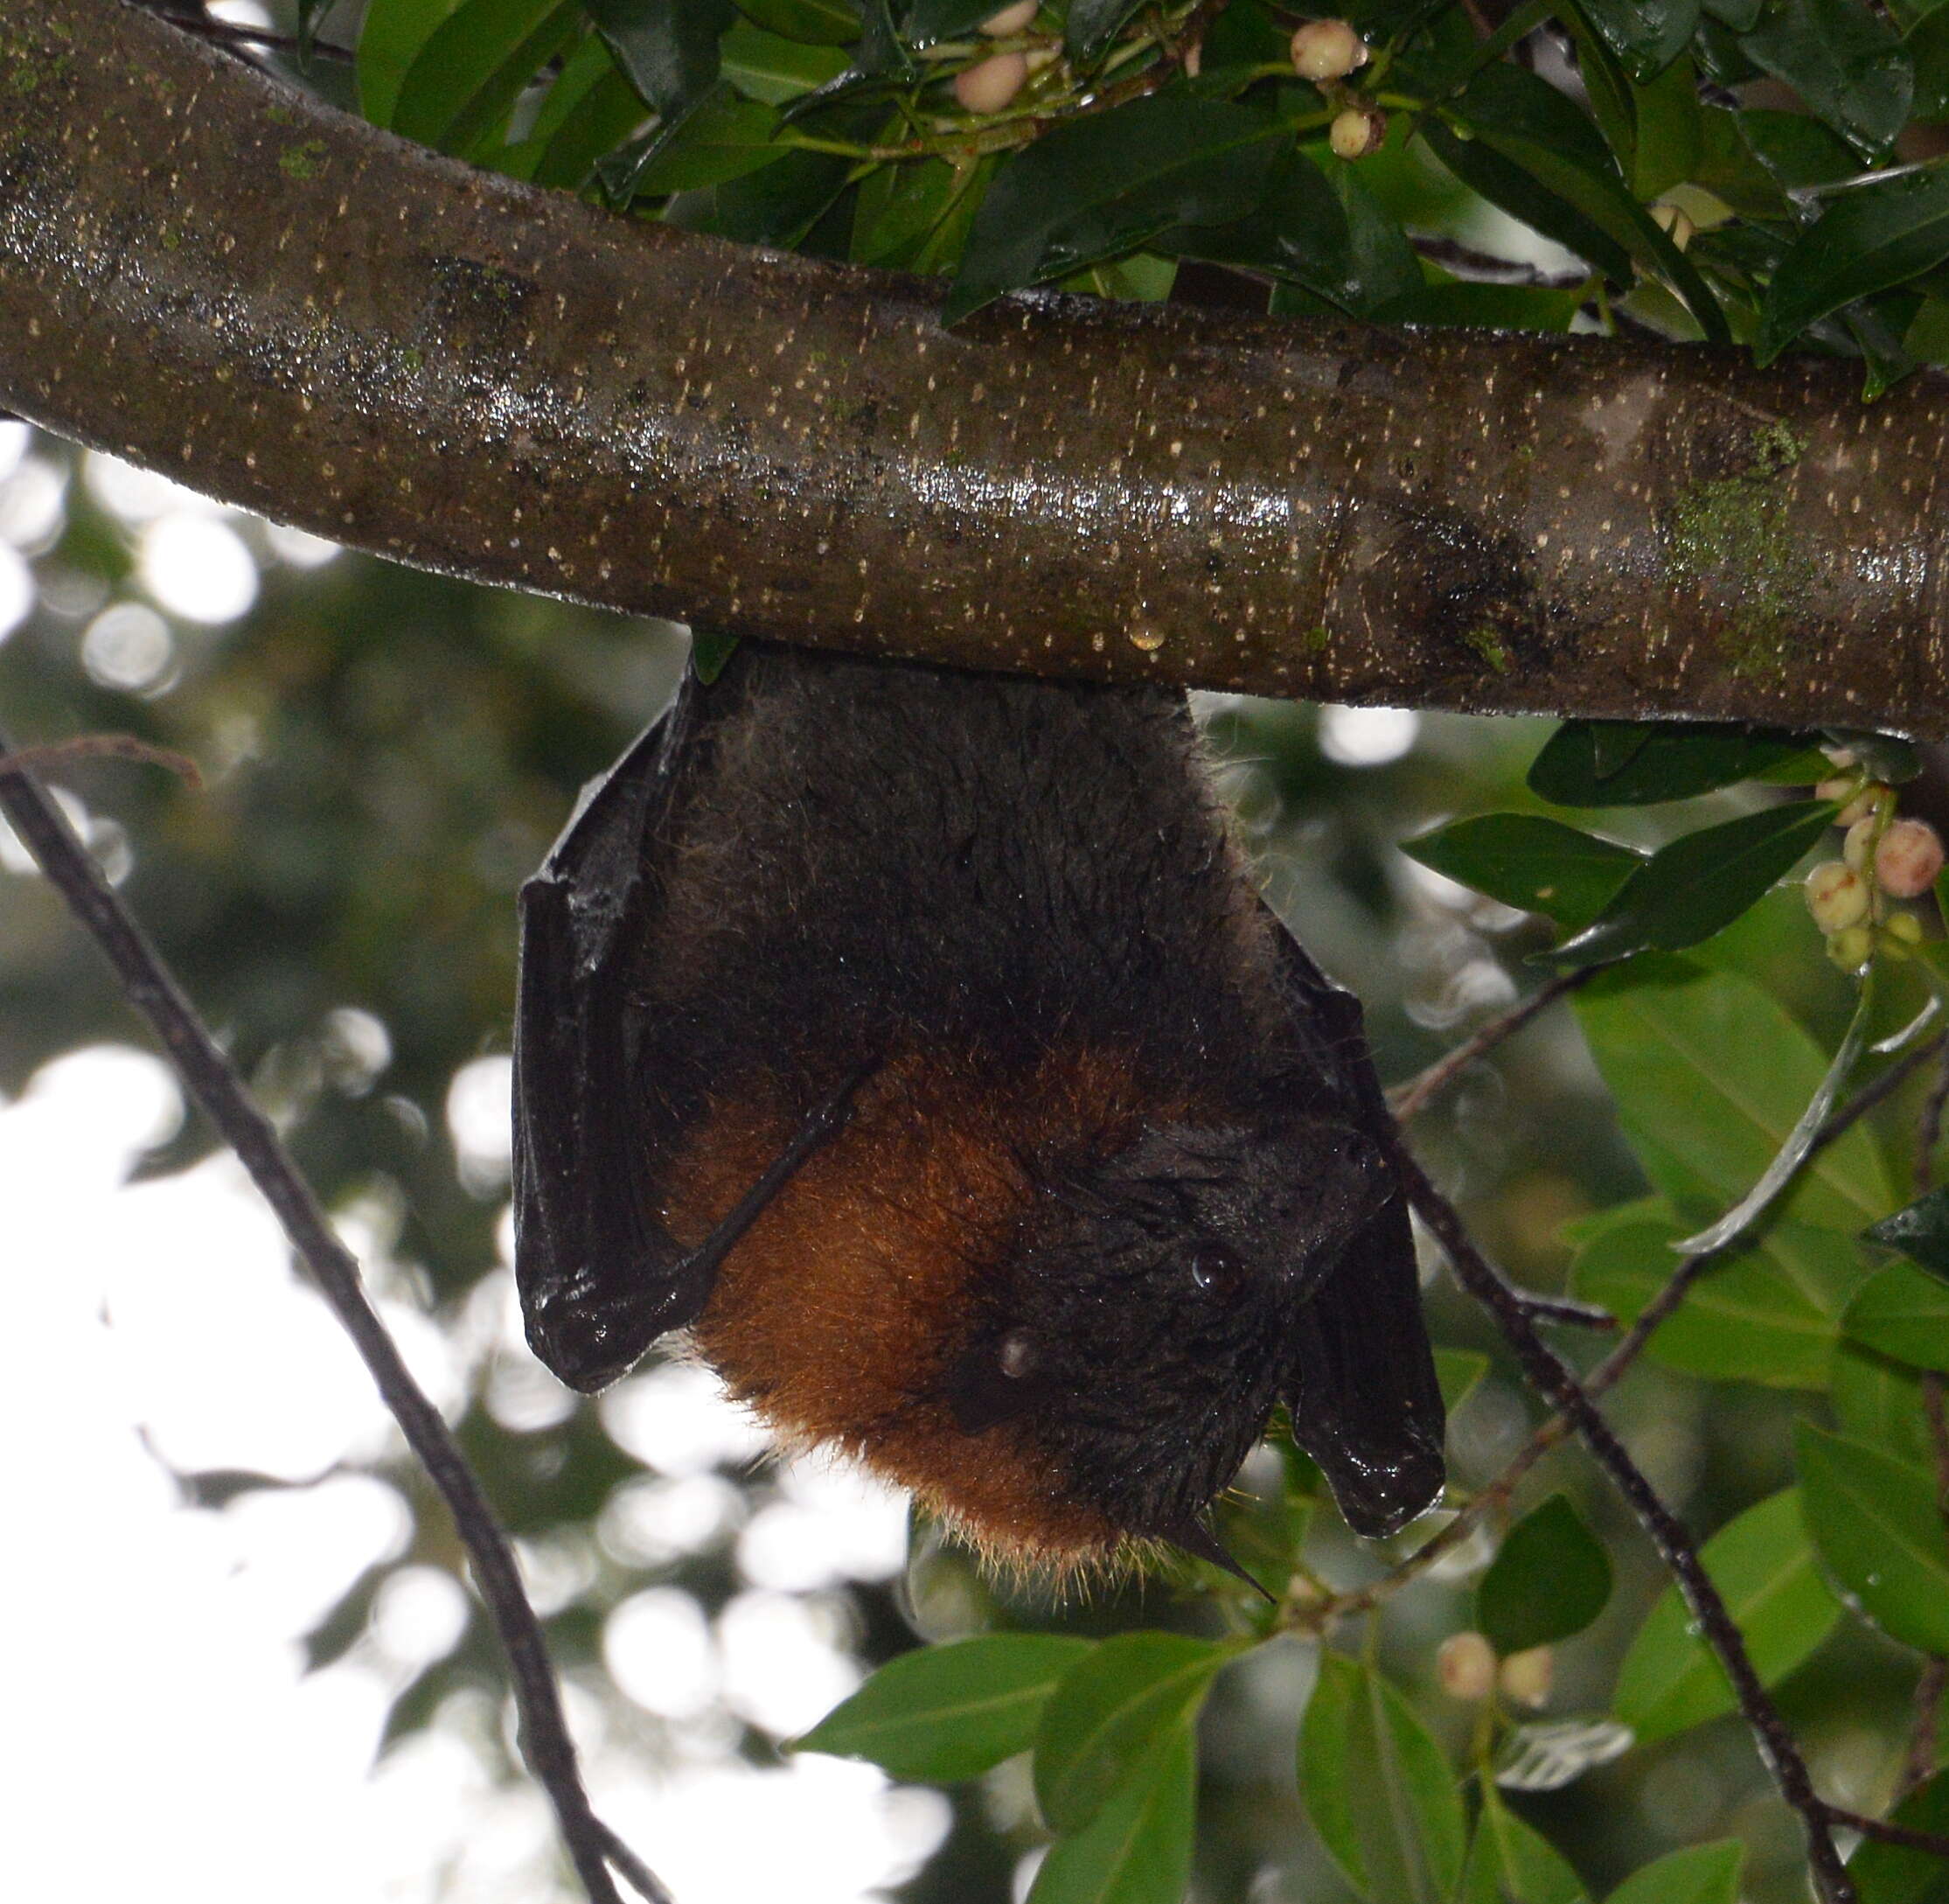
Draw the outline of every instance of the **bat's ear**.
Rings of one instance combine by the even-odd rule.
[[[1296,1442],[1319,1463],[1349,1525],[1360,1535],[1378,1538],[1395,1532],[1438,1502],[1444,1484],[1444,1411],[1422,1314],[1413,1245],[1404,1204],[1397,1196],[1379,1211],[1356,1236],[1333,1272],[1298,1313],[1286,1394]]]

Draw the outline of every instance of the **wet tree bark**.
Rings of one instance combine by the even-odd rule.
[[[1930,373],[1866,407],[1855,366],[1804,358],[1762,373],[1737,353],[1651,343],[1272,322],[1227,312],[1020,298],[943,330],[933,285],[719,244],[475,171],[369,129],[111,0],[9,0],[0,27],[0,405],[228,500],[386,556],[477,580],[816,645],[1045,673],[1477,710],[1711,716],[1949,732],[1949,511],[1939,500],[1949,380]]]

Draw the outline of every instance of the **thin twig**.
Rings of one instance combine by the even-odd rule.
[[[88,734],[62,741],[33,744],[0,754],[0,771],[25,769],[38,772],[80,758],[115,757],[161,767],[180,778],[193,791],[200,791],[205,784],[198,765],[190,756],[122,734]]]
[[[1537,1294],[1512,1284],[1507,1285],[1513,1298],[1533,1321],[1578,1328],[1599,1333],[1615,1332],[1621,1326],[1616,1315],[1603,1308],[1573,1299]]]
[[[1398,1122],[1409,1122],[1442,1090],[1477,1061],[1515,1034],[1547,1008],[1591,980],[1601,967],[1595,965],[1555,977],[1528,997],[1478,1029],[1472,1036],[1389,1094],[1389,1107]]]
[[[1918,1121],[1913,1168],[1913,1192],[1919,1196],[1932,1186],[1934,1154],[1940,1140],[1946,1102],[1949,1102],[1949,1047],[1944,1047],[1942,1059]]]
[[[1855,1894],[1833,1838],[1829,1819],[1798,1746],[1753,1667],[1743,1635],[1703,1566],[1691,1538],[1616,1435],[1574,1373],[1544,1343],[1502,1281],[1473,1245],[1456,1212],[1403,1145],[1395,1149],[1410,1205],[1444,1248],[1460,1283],[1491,1313],[1534,1386],[1565,1416],[1650,1536],[1732,1685],[1737,1702],[1782,1797],[1801,1820],[1812,1871],[1826,1904],[1855,1904]]]
[[[413,1451],[446,1501],[508,1657],[525,1756],[554,1809],[560,1831],[591,1904],[622,1904],[608,1867],[614,1840],[590,1810],[539,1621],[525,1596],[513,1552],[470,1468],[438,1413],[411,1376],[360,1287],[358,1263],[334,1235],[307,1182],[167,967],[33,774],[17,766],[0,768],[0,806],[50,880],[115,969],[127,1001],[153,1028],[184,1084],[245,1167],[360,1354]],[[648,1871],[631,1859],[630,1880],[653,1904],[671,1904],[668,1893]]]

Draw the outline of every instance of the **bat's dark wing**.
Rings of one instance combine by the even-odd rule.
[[[1375,1538],[1393,1532],[1437,1501],[1444,1483],[1444,1412],[1422,1313],[1416,1255],[1405,1197],[1397,1189],[1353,1238],[1338,1264],[1301,1310],[1287,1399],[1296,1440],[1322,1468],[1349,1525]],[[1392,1125],[1369,1056],[1358,1000],[1326,979],[1276,917],[1283,987],[1295,1032],[1307,1053],[1335,1083],[1356,1123],[1385,1147]]]
[[[687,677],[676,701],[604,778],[591,785],[547,859],[520,891],[521,943],[515,1028],[513,1179],[517,1279],[530,1342],[543,1362],[573,1387],[594,1391],[624,1371],[658,1335],[695,1319],[709,1287],[651,1217],[634,1109],[637,1027],[627,994],[630,958],[656,898],[644,845],[668,808],[696,718],[694,680]]]

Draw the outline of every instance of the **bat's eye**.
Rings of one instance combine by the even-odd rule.
[[[1189,1264],[1192,1280],[1200,1291],[1218,1301],[1228,1301],[1237,1295],[1243,1287],[1247,1277],[1246,1266],[1234,1251],[1221,1242],[1203,1240],[1194,1245]]]
[[[998,1364],[1003,1376],[1016,1379],[1025,1377],[1034,1371],[1038,1358],[1034,1343],[1027,1331],[1016,1329],[1001,1338],[998,1350]]]

